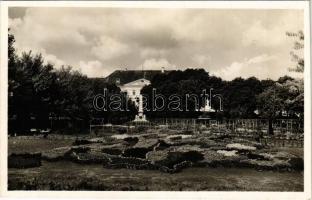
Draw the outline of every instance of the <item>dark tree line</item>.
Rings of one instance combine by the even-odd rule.
[[[57,70],[52,64],[46,64],[43,57],[30,52],[17,56],[14,46],[14,36],[9,34],[8,62],[9,84],[9,94],[8,98],[9,106],[9,132],[24,133],[28,131],[33,127],[59,129],[63,127],[56,127],[57,118],[66,121],[66,127],[73,131],[82,130],[88,127],[90,120],[94,118],[104,118],[107,123],[121,123],[132,120],[137,111],[132,102],[125,102],[131,110],[127,112],[105,111],[99,111],[94,108],[93,101],[95,95],[103,93],[103,89],[107,87],[109,95],[120,94],[120,89],[115,84],[106,82],[100,78],[89,78],[76,71],[64,66]],[[220,94],[222,101],[222,112],[220,108],[220,102],[218,98],[212,98],[212,107],[217,111],[217,115],[221,118],[265,118],[271,121],[278,117],[286,117],[303,119],[303,107],[304,95],[302,79],[296,79],[286,76],[282,77],[277,81],[269,80],[259,80],[254,77],[244,79],[239,77],[231,81],[225,81],[218,77],[211,75],[203,69],[189,69],[182,71],[172,71],[167,73],[154,75],[151,84],[142,88],[142,93],[148,98],[147,107],[151,108],[153,88],[157,94],[163,95],[167,100],[173,94],[180,96],[182,110],[172,111],[165,109],[157,112],[149,111],[145,112],[148,118],[162,118],[166,117],[185,118],[195,118],[202,114],[196,109],[204,104],[201,98],[196,101],[192,98],[184,99],[187,94],[201,95],[204,89],[209,94],[211,87],[213,95]],[[169,102],[165,102],[165,107],[168,108]],[[184,110],[187,104],[188,111]]]
[[[282,77],[275,81],[269,79],[261,81],[254,77],[245,79],[238,77],[231,81],[224,81],[220,78],[211,75],[203,69],[188,69],[184,71],[173,71],[167,74],[159,74],[153,78],[150,85],[146,86],[142,89],[142,93],[146,96],[148,100],[153,99],[152,90],[156,89],[157,93],[164,95],[165,99],[169,99],[170,95],[176,94],[182,97],[181,105],[182,111],[173,111],[167,110],[152,112],[154,111],[146,112],[148,118],[168,117],[181,118],[195,118],[203,114],[196,109],[194,99],[189,99],[186,103],[185,94],[195,94],[199,97],[203,90],[209,91],[213,87],[212,94],[212,107],[216,110],[217,118],[222,119],[260,118],[269,120],[269,133],[273,132],[272,124],[274,119],[279,118],[292,118],[299,119],[303,121],[304,97],[303,79],[295,79],[288,76]],[[213,98],[214,94],[220,94],[222,101],[222,113],[220,110],[220,102],[218,98]],[[203,106],[204,102],[199,98],[199,105]],[[185,111],[186,104],[188,105],[189,111]],[[153,103],[149,100],[148,104]],[[149,104],[148,108],[152,107]]]
[[[209,76],[209,73],[202,69],[187,69],[184,71],[172,71],[167,74],[158,74],[152,79],[151,84],[147,86],[142,89],[142,93],[146,96],[149,101],[147,107],[151,110],[147,114],[148,117],[179,117],[186,118],[190,117],[194,118],[199,116],[201,114],[196,110],[205,103],[202,101],[205,99],[201,98],[204,89],[209,94],[211,86],[215,89],[215,93],[221,92],[221,90],[224,86],[225,83],[218,77]],[[156,88],[156,93],[164,96],[165,102],[165,109],[162,111],[153,111],[153,98],[152,93]],[[180,102],[180,106],[174,105],[171,107],[180,107],[173,112],[169,104],[170,102],[170,97],[173,93],[181,98],[172,99]],[[160,101],[154,101],[154,105],[155,104],[159,107],[164,102]],[[189,94],[189,98],[185,97]],[[192,96],[198,97],[197,99]]]
[[[125,113],[118,112],[100,111],[93,108],[93,100],[94,96],[103,92],[103,88],[108,88],[108,95],[119,94],[121,90],[115,85],[107,83],[101,79],[91,79],[77,71],[72,70],[69,66],[67,67],[63,66],[59,69],[55,69],[52,64],[45,64],[42,56],[33,54],[32,52],[24,53],[20,56],[17,56],[14,46],[14,36],[9,33],[8,64],[8,68],[9,84],[8,89],[9,93],[8,97],[9,125],[9,133],[26,133],[32,128],[47,128],[58,129],[67,128],[73,131],[85,130],[89,126],[89,121],[93,118],[104,118],[107,122],[114,121],[119,124],[120,120],[126,121],[134,118],[135,110],[134,106],[129,102],[130,111]]]
[[[275,82],[271,80],[263,80],[261,81],[254,77],[246,79],[241,78],[237,78],[231,81],[225,81],[218,77],[212,76],[203,69],[188,69],[184,71],[173,71],[168,74],[160,74],[154,77],[150,85],[146,86],[142,91],[148,98],[149,100],[152,99],[152,92],[153,88],[156,88],[157,93],[163,94],[167,100],[172,94],[176,94],[182,97],[182,103],[181,107],[184,111],[187,103],[188,107],[191,112],[169,111],[168,110],[157,112],[149,112],[147,113],[149,117],[167,116],[168,117],[189,117],[197,115],[200,115],[200,112],[196,112],[195,103],[193,98],[186,99],[190,102],[186,102],[185,96],[188,94],[194,94],[200,97],[205,89],[209,97],[211,88],[212,106],[216,111],[220,110],[220,99],[213,96],[220,93],[221,100],[222,115],[227,118],[252,118],[256,117],[257,103],[256,99],[258,94],[262,92],[267,88],[275,84]],[[204,106],[203,98],[198,98],[200,107]]]

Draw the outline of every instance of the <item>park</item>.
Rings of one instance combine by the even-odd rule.
[[[228,30],[219,32],[221,40],[213,37],[224,49],[217,54],[213,51],[208,52],[207,46],[211,41],[200,42],[176,36],[169,30],[176,30],[170,25],[167,32],[157,34],[160,29],[147,34],[140,28],[131,35],[122,37],[104,37],[106,32],[96,35],[91,35],[98,30],[103,29],[102,22],[100,28],[84,32],[79,28],[79,37],[85,46],[64,50],[72,45],[74,41],[59,42],[58,37],[50,43],[46,39],[39,40],[48,44],[45,50],[38,52],[21,48],[24,35],[20,32],[24,22],[20,20],[8,33],[8,128],[7,132],[8,190],[43,190],[126,191],[291,191],[302,192],[304,188],[304,137],[305,133],[304,114],[304,82],[303,78],[304,62],[298,51],[303,50],[303,31],[298,31],[293,33],[281,31],[284,35],[275,36],[283,38],[279,47],[270,51],[277,52],[283,48],[281,55],[273,56],[259,53],[264,44],[259,43],[255,51],[253,45],[247,45],[248,41],[243,34],[244,40],[232,43],[236,38],[231,35],[224,39],[222,33],[226,34]],[[56,60],[57,56],[47,54],[49,47],[60,43],[62,47],[50,48],[65,61]],[[154,65],[159,56],[149,57],[156,52],[170,60],[175,64],[161,58],[161,64]],[[116,40],[129,38],[136,41],[125,44]],[[283,43],[294,43],[296,47],[287,49]],[[292,56],[291,62],[283,63],[289,56],[289,50]],[[148,35],[146,41],[140,41],[146,38],[137,34],[141,32]],[[294,66],[289,71],[285,65],[290,63]],[[184,16],[182,10],[172,12]],[[245,33],[246,26],[236,34]],[[293,71],[299,74],[297,78],[291,75]],[[57,64],[48,61],[53,57]],[[66,26],[59,29],[64,30],[73,26]],[[23,15],[39,11],[31,10]],[[224,40],[234,46],[223,44]],[[126,32],[118,28],[119,34]],[[108,51],[115,46],[118,50]],[[69,13],[60,11],[57,15]],[[201,51],[204,55],[194,55]],[[80,58],[88,55],[85,61]],[[115,27],[120,27],[122,20]],[[238,56],[242,63],[237,63]],[[44,26],[37,30],[45,30]],[[173,46],[161,51],[169,45]],[[248,46],[241,47],[242,43]],[[202,28],[201,23],[197,28]],[[166,44],[162,44],[163,38]]]

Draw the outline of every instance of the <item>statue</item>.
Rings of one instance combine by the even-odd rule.
[[[211,102],[210,104],[208,97],[206,100],[205,106],[200,109],[201,112],[215,112],[215,111],[211,106]]]
[[[141,94],[139,95],[138,96],[138,113],[135,117],[134,122],[147,122],[145,114],[143,112],[143,98]]]

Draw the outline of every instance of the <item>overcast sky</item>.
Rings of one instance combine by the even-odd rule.
[[[294,65],[289,54],[293,46],[294,39],[285,36],[286,31],[296,32],[303,29],[303,10],[236,10],[214,9],[144,9],[122,8],[9,8],[9,23],[16,40],[16,47],[19,52],[32,50],[43,54],[46,61],[55,64],[56,69],[63,65],[69,65],[90,77],[103,77],[118,69],[160,69],[164,67],[168,69],[203,68],[210,73],[229,80],[240,76],[244,78],[255,76],[260,79],[270,78],[275,79],[286,74],[291,75],[286,69]]]

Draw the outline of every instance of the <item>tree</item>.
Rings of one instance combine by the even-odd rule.
[[[274,86],[269,87],[257,96],[257,103],[260,116],[261,116],[268,119],[268,133],[272,135],[274,132],[272,124],[274,119],[279,115],[282,110],[284,105],[283,102],[285,98],[286,97],[284,97],[287,92],[285,89],[278,84],[272,85]]]
[[[297,117],[302,120],[303,120],[304,108],[304,86],[303,79],[289,79],[281,83],[279,83],[280,85],[287,93],[285,96],[284,103],[284,108],[287,113],[288,117]]]
[[[296,41],[294,43],[293,51],[290,52],[293,61],[296,62],[296,66],[294,67],[289,68],[290,71],[301,72],[301,73],[304,72],[304,60],[303,56],[299,55],[299,51],[304,48],[304,37],[303,30],[302,32],[301,30],[296,33],[292,32],[286,32],[286,34],[287,36],[295,38]]]
[[[29,119],[37,118],[40,123],[36,123],[43,126],[49,122],[46,116],[49,111],[50,97],[51,94],[50,87],[52,79],[52,73],[53,66],[49,64],[43,64],[44,62],[42,56],[39,54],[34,56],[31,52],[27,53],[23,53],[20,58],[13,54],[14,61],[9,61],[9,113],[11,116],[15,115],[17,119],[16,127],[21,129],[17,131],[29,130],[30,127],[33,126],[33,120]]]
[[[158,95],[159,94],[164,95],[166,100],[169,100],[170,95],[174,94],[181,97],[181,101],[180,107],[183,111],[172,111],[168,109],[168,102],[165,102],[165,109],[162,111],[156,111],[146,112],[146,115],[151,118],[158,117],[168,117],[195,118],[201,114],[197,111],[198,107],[197,103],[201,104],[203,103],[201,98],[198,98],[198,100],[200,102],[196,102],[194,98],[185,98],[187,94],[194,94],[198,97],[201,95],[203,90],[209,88],[213,83],[216,85],[223,80],[217,78],[210,82],[210,78],[209,73],[202,69],[187,69],[184,71],[172,71],[167,74],[159,74],[155,75],[151,82],[151,85],[145,87],[141,90],[142,94],[146,96],[149,101],[148,105],[151,110],[152,102],[152,97],[153,89],[156,89]],[[189,109],[186,112],[186,106]]]
[[[75,123],[75,127],[87,127],[89,120],[94,113],[92,101],[94,96],[99,93],[99,87],[102,87],[101,92],[107,86],[111,93],[120,93],[119,88],[113,85],[104,85],[104,80],[98,80],[95,82],[87,77],[69,67],[62,67],[56,70],[53,65],[45,62],[41,54],[34,55],[31,51],[27,53],[23,52],[21,56],[17,56],[14,46],[15,39],[13,35],[9,33],[8,53],[9,57],[8,62],[9,96],[8,100],[9,104],[9,115],[10,123],[9,127],[11,132],[26,133],[32,128],[45,128],[50,127],[50,122],[49,117],[56,117],[69,118],[71,122]],[[117,113],[105,113],[104,116],[110,118]],[[123,113],[125,115],[129,113]]]
[[[256,95],[262,93],[262,85],[260,81],[254,77],[246,79],[241,78],[237,78],[231,81],[227,82],[227,83],[223,90],[224,104],[224,111],[226,116],[230,118],[255,118],[255,113],[253,112],[257,109],[256,100]]]

